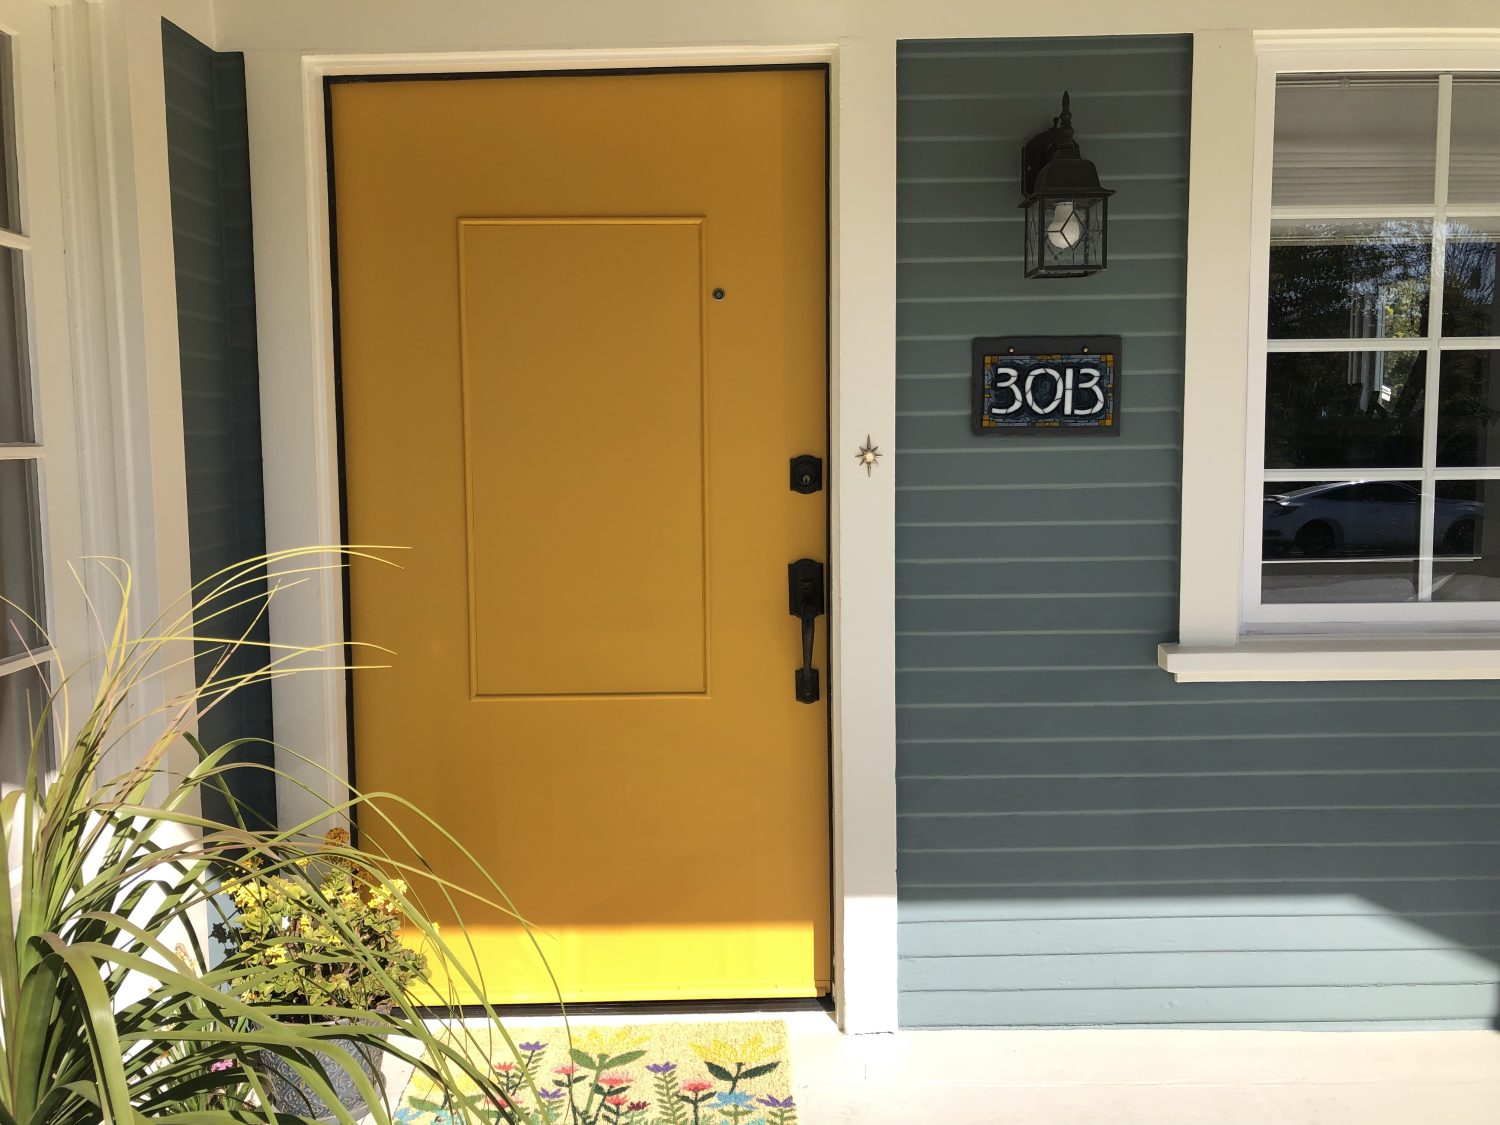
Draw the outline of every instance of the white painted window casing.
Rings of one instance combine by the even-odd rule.
[[[1421,527],[1432,529],[1434,482],[1493,479],[1500,470],[1439,468],[1433,463],[1436,417],[1434,386],[1440,349],[1496,347],[1491,338],[1442,339],[1440,320],[1452,76],[1500,72],[1500,38],[1453,33],[1401,38],[1375,33],[1325,37],[1275,34],[1198,36],[1194,83],[1182,509],[1182,569],[1179,643],[1160,646],[1158,663],[1181,681],[1500,678],[1500,602],[1261,604],[1261,494],[1275,481],[1336,479],[1313,470],[1266,470],[1264,464],[1266,355],[1275,352],[1424,350],[1429,356],[1423,466],[1417,470],[1346,470],[1347,480],[1414,480],[1425,484]],[[1434,202],[1404,209],[1352,204],[1334,208],[1342,218],[1415,216],[1434,222],[1429,330],[1424,339],[1268,340],[1266,316],[1272,219],[1332,217],[1329,208],[1272,210],[1271,179],[1277,77],[1289,74],[1423,73],[1439,76]],[[1431,596],[1433,564],[1430,542],[1418,562],[1421,597]],[[1491,208],[1466,204],[1461,213],[1486,218],[1500,216],[1499,198]]]

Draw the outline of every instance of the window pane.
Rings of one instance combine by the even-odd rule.
[[[1271,338],[1418,337],[1424,335],[1431,262],[1431,222],[1414,220],[1300,222],[1273,221],[1271,236],[1268,333]]]
[[[40,525],[35,465],[30,459],[0,460],[0,596],[7,600],[0,604],[0,658],[17,655],[39,645],[42,639],[39,631],[28,617],[41,621],[43,607],[40,550]]]
[[[1500,206],[1500,75],[1459,75],[1454,78],[1448,198],[1450,202]]]
[[[23,668],[0,678],[0,793],[6,793],[23,786],[32,750],[32,741],[47,702],[47,681],[37,669]],[[42,733],[40,769],[44,771],[51,768],[50,717],[47,728]]]
[[[1440,367],[1437,465],[1443,467],[1481,466],[1500,466],[1500,351],[1455,351],[1442,353]]]
[[[1442,327],[1444,336],[1500,336],[1500,304],[1497,300],[1496,285],[1497,258],[1500,254],[1500,218],[1456,220],[1447,224],[1447,243],[1444,262],[1445,276]],[[1500,197],[1495,204],[1500,208]]]
[[[1267,468],[1404,468],[1421,464],[1425,352],[1402,352],[1272,353],[1267,356],[1265,464]]]
[[[1435,488],[1433,601],[1500,601],[1500,520],[1485,522],[1484,515],[1487,506],[1500,509],[1500,481],[1441,481]]]
[[[1406,602],[1415,599],[1418,569],[1417,546],[1420,522],[1420,488],[1416,481],[1343,481],[1267,483],[1263,504],[1262,601],[1269,604]]]
[[[21,253],[12,249],[0,249],[0,443],[27,443],[35,440],[31,394]]]
[[[1336,207],[1340,206],[1433,204],[1436,156],[1437,78],[1432,75],[1368,75],[1298,75],[1277,79],[1272,198],[1273,206]]]

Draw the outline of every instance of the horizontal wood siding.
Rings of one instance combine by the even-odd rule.
[[[1190,51],[1185,37],[1086,40],[904,42],[899,52],[898,667],[902,1022],[910,1026],[1126,1025],[1335,1027],[1490,1026],[1500,983],[1500,687],[1484,683],[1177,684],[1155,667],[1155,645],[1176,635]],[[1034,440],[972,437],[968,426],[969,344],[975,335],[1119,334],[1124,337],[1123,431],[1117,439]],[[1065,85],[1071,91],[1081,146],[1111,188],[1110,269],[1088,279],[1027,282],[1021,277],[1017,147],[1052,118]]]

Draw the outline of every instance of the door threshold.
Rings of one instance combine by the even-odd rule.
[[[711,1000],[607,1001],[583,1002],[567,1005],[565,1010],[569,1019],[599,1016],[652,1018],[758,1014],[773,1015],[789,1013],[820,1012],[832,1018],[835,1011],[832,997],[817,997]],[[503,1020],[561,1017],[564,1009],[557,1003],[495,1004],[492,1011]],[[470,1004],[454,1006],[422,1006],[417,1010],[423,1020],[453,1019],[484,1019],[487,1013],[482,1005]]]

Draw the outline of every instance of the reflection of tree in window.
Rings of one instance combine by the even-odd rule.
[[[1267,356],[1265,465],[1269,468],[1309,468],[1406,467],[1420,465],[1425,377],[1425,352],[1272,353]]]
[[[1500,465],[1500,379],[1496,378],[1496,352],[1445,348],[1441,358],[1437,463],[1441,466]],[[1495,235],[1475,231],[1461,223],[1451,224],[1445,259],[1443,329],[1444,337],[1500,336],[1500,306],[1496,300],[1496,272],[1500,246]]]
[[[1450,225],[1444,263],[1445,285],[1444,289],[1443,336],[1500,336],[1500,305],[1496,301],[1496,267],[1500,243],[1495,235],[1478,232],[1459,222]]]
[[[1437,465],[1451,467],[1500,464],[1500,435],[1496,431],[1500,416],[1500,381],[1495,378],[1495,352],[1455,350],[1444,352],[1441,359]]]
[[[1272,338],[1316,338],[1409,337],[1421,335],[1420,322],[1425,311],[1430,265],[1430,226],[1420,221],[1391,221],[1380,223],[1299,223],[1273,236],[1270,258],[1268,335]]]

